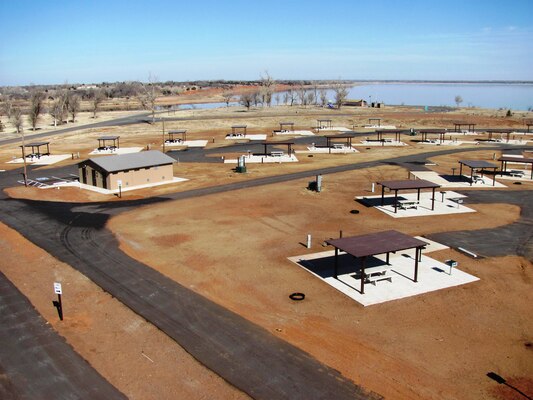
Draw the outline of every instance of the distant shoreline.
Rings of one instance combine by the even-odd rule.
[[[357,85],[358,84],[459,84],[463,85],[468,84],[473,84],[514,85],[533,85],[533,81],[508,81],[496,80],[468,81],[452,80],[454,81],[440,80],[355,80],[353,81],[344,81],[346,82],[350,82]]]

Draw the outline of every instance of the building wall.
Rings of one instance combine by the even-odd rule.
[[[102,188],[110,188],[104,186],[105,178],[102,173],[97,170],[93,169],[90,165],[85,165],[86,177],[86,184],[96,186]],[[79,181],[83,184],[83,167],[78,167],[79,177]]]
[[[173,179],[173,164],[168,164],[170,165],[156,166],[119,172],[115,173],[110,173],[107,178],[107,189],[114,190],[118,189],[118,185],[117,181],[121,179],[123,188],[154,183],[170,181]]]

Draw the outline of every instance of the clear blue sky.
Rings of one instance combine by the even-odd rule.
[[[23,85],[31,83],[81,83],[130,80],[146,81],[150,73],[163,80],[230,79],[257,79],[266,70],[277,79],[400,79],[533,80],[533,0],[513,1],[489,0],[409,1],[377,0],[373,1],[337,0],[266,1],[156,0],[147,1],[97,0],[86,1],[42,0],[0,0],[0,85]]]

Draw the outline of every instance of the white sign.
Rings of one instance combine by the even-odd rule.
[[[62,288],[61,283],[59,283],[55,282],[54,285],[54,293],[57,294],[61,295],[62,293]]]
[[[120,188],[122,185],[122,180],[117,180],[117,184]]]

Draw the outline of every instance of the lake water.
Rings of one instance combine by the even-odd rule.
[[[348,99],[363,99],[369,102],[382,102],[387,105],[439,106],[456,106],[455,97],[460,96],[463,100],[461,106],[499,109],[526,110],[533,107],[533,84],[445,84],[429,83],[425,84],[417,83],[404,84],[399,83],[395,84],[365,84],[353,87],[349,89]],[[335,96],[333,90],[328,90],[328,99],[333,101]]]
[[[363,99],[367,101],[382,102],[387,105],[439,106],[456,106],[455,97],[460,96],[463,100],[461,107],[474,107],[498,109],[527,110],[533,107],[533,84],[445,84],[429,83],[425,84],[417,83],[404,84],[396,83],[394,84],[372,84],[356,86],[349,89],[348,99]],[[173,107],[177,109],[207,109],[225,107],[226,103],[201,103],[199,104],[187,104]],[[273,104],[276,105],[276,98],[279,97],[282,104],[285,91],[273,96]],[[333,90],[328,90],[328,99],[333,101],[335,96]],[[237,106],[238,102],[231,102],[229,106]]]

